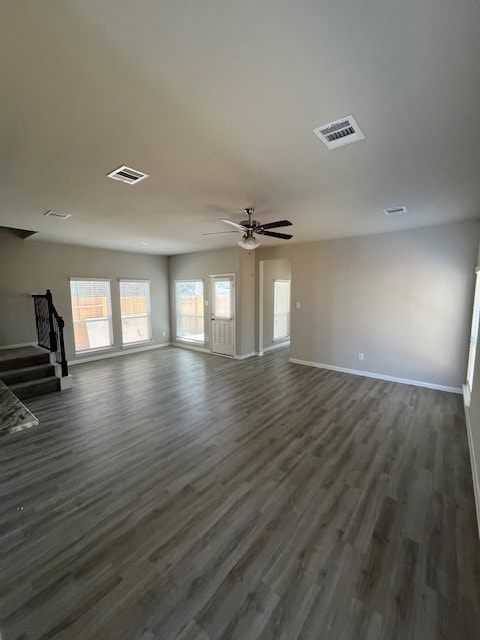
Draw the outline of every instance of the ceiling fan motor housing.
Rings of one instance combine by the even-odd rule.
[[[248,219],[240,222],[240,224],[248,228],[250,228],[255,229],[258,225],[257,221],[252,220],[253,212],[254,214],[254,209],[252,208],[246,208],[245,211],[248,217]]]

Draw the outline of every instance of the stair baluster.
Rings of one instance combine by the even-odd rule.
[[[66,357],[64,339],[64,328],[65,324],[63,319],[58,313],[54,305],[51,291],[48,289],[45,294],[33,294],[32,296],[34,303],[38,345],[49,350],[55,354],[55,361],[61,366],[62,377],[68,376],[68,365]]]

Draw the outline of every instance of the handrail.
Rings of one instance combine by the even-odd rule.
[[[64,339],[64,328],[65,324],[63,319],[58,313],[53,303],[53,297],[51,291],[48,289],[45,294],[32,294],[34,303],[38,345],[54,353],[56,362],[61,366],[62,377],[68,376],[68,365],[66,357]]]

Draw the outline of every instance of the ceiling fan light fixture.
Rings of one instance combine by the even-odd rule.
[[[254,236],[246,234],[241,240],[237,242],[238,246],[239,246],[244,249],[249,250],[253,250],[257,248],[261,244]]]

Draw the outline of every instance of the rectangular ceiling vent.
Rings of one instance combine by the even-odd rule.
[[[128,184],[132,185],[137,183],[148,177],[148,174],[138,171],[124,165],[107,174],[107,176],[112,179],[121,181]]]
[[[387,216],[392,216],[404,214],[407,212],[407,208],[404,206],[398,206],[394,207],[391,207],[383,209],[384,214]]]
[[[348,116],[331,123],[321,126],[313,130],[319,138],[330,150],[364,139],[365,137],[358,126],[353,116]]]
[[[71,215],[71,214],[59,212],[51,210],[46,211],[43,215],[47,217],[51,217],[59,219],[66,219],[72,216]]]

